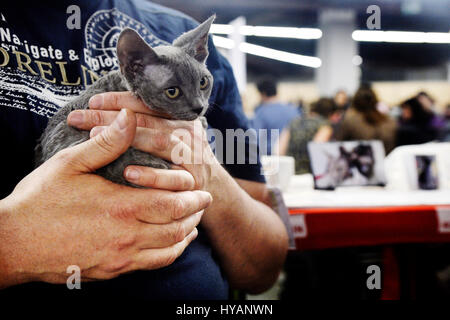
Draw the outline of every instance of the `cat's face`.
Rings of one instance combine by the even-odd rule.
[[[152,48],[146,44],[142,38],[134,31],[126,28],[121,34],[118,41],[117,50],[121,71],[131,90],[141,98],[150,108],[163,113],[174,119],[185,120],[193,120],[205,113],[208,107],[208,101],[211,93],[213,82],[213,77],[206,67],[205,62],[208,55],[207,43],[209,29],[214,18],[213,16],[197,27],[176,39],[171,46],[163,46]]]

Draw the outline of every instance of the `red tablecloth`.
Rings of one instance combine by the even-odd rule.
[[[395,207],[326,208],[290,208],[289,213],[297,250],[320,249],[357,246],[383,245],[383,279],[381,299],[386,300],[395,300],[400,298],[401,289],[398,262],[393,252],[391,244],[404,243],[411,243],[450,242],[450,206],[397,206]],[[414,278],[409,281],[414,284]],[[412,298],[415,293],[411,293]]]
[[[294,232],[294,236],[297,250],[334,248],[341,247],[376,245],[386,244],[405,243],[450,242],[450,206],[403,206],[397,207],[327,208],[289,208],[290,219]]]

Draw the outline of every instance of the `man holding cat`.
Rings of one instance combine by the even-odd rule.
[[[228,286],[258,293],[270,286],[276,278],[283,262],[287,247],[286,231],[277,215],[266,205],[267,195],[259,165],[231,164],[222,167],[215,159],[204,136],[193,136],[193,140],[201,141],[211,158],[201,164],[180,163],[180,170],[161,170],[139,167],[128,168],[125,174],[129,181],[153,189],[132,189],[116,185],[91,173],[113,161],[131,145],[143,151],[167,159],[173,147],[168,139],[160,138],[181,127],[194,135],[199,122],[172,121],[156,117],[129,93],[110,92],[90,101],[90,110],[71,114],[68,123],[83,130],[92,130],[90,140],[62,151],[32,171],[31,160],[36,138],[40,136],[56,101],[79,91],[80,79],[94,78],[83,61],[99,61],[108,55],[112,26],[134,28],[151,45],[170,43],[179,35],[197,26],[191,19],[177,12],[143,1],[79,1],[85,32],[65,30],[65,9],[73,1],[60,1],[51,8],[30,8],[29,4],[21,11],[4,9],[3,16],[22,43],[48,42],[63,52],[72,53],[66,61],[33,61],[20,46],[16,61],[3,61],[0,71],[7,75],[1,81],[4,88],[16,88],[6,97],[19,96],[24,86],[28,88],[23,96],[11,98],[11,107],[2,107],[0,128],[12,156],[0,158],[2,167],[7,169],[2,196],[10,196],[0,201],[0,282],[3,287],[33,281],[65,283],[67,265],[79,265],[84,280],[108,279],[132,270],[153,270],[134,272],[109,281],[83,283],[80,293],[94,299],[109,294],[117,296],[134,296],[146,299],[225,299],[228,295]],[[230,66],[210,43],[207,65],[215,79],[211,102],[217,106],[207,116],[209,125],[223,132],[227,129],[248,128]],[[28,296],[46,298],[69,294],[68,288],[40,283],[11,287],[0,294],[21,297]],[[50,78],[48,70],[61,70],[61,77],[54,73]]]
[[[192,191],[176,194],[158,189],[178,189],[182,186],[193,186],[192,177],[179,170],[174,170],[167,176],[160,175],[160,183],[153,183],[153,189],[140,194],[134,191],[126,193],[118,186],[90,173],[117,158],[132,143],[136,129],[135,113],[128,111],[120,114],[112,125],[94,139],[65,150],[35,170],[21,181],[10,196],[0,201],[0,288],[33,281],[44,281],[52,283],[65,283],[68,276],[66,269],[69,265],[78,264],[86,279],[110,279],[122,273],[140,269],[154,269],[163,267],[173,262],[197,235],[196,226],[200,221],[203,211],[211,202],[211,197],[207,192]],[[179,210],[173,206],[173,201],[184,201],[183,209]],[[97,214],[106,211],[108,216]]]

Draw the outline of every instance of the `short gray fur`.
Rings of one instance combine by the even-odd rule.
[[[215,16],[212,16],[196,28],[185,33],[175,40],[172,45],[152,48],[132,29],[126,29],[121,32],[117,46],[117,53],[120,65],[120,70],[111,72],[97,81],[89,87],[79,96],[59,110],[50,120],[36,147],[36,166],[40,165],[61,150],[81,143],[89,139],[89,132],[76,129],[67,125],[67,117],[71,111],[78,109],[88,109],[89,99],[96,94],[115,91],[131,91],[153,110],[164,112],[173,119],[182,120],[192,120],[204,115],[208,107],[208,101],[212,90],[213,78],[205,64],[208,53],[207,45],[208,41],[208,33]],[[139,165],[166,169],[170,169],[170,163],[164,160],[130,147],[126,152],[113,162],[95,172],[111,181],[121,184],[134,186],[123,178],[123,171],[129,165]],[[178,87],[182,93],[178,98],[170,99],[164,90],[172,87]],[[206,78],[208,86],[200,89],[200,83]]]

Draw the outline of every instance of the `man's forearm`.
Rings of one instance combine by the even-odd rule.
[[[16,245],[18,243],[13,239],[13,235],[17,235],[11,215],[5,204],[5,199],[0,200],[0,289],[19,284],[27,281],[24,276],[21,275],[20,272],[15,272],[22,268],[18,267],[20,262],[15,258],[13,253],[17,253],[18,249]]]
[[[276,279],[284,261],[288,247],[287,234],[283,224],[274,211],[261,202],[252,198],[224,170],[221,176],[221,192],[215,192],[213,203],[204,215],[202,222],[207,231],[213,246],[220,258],[222,266],[227,274],[231,286],[251,292],[261,292],[270,287]]]

